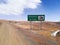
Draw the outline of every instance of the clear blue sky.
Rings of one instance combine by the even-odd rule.
[[[20,15],[15,16],[17,15],[1,15],[0,13],[0,19],[4,19],[17,20],[27,20],[27,15],[32,14],[36,14],[37,15],[41,14],[45,14],[46,21],[59,21],[60,23],[60,0],[42,0],[42,3],[37,7],[39,8],[33,9],[26,9],[24,10],[24,14]]]

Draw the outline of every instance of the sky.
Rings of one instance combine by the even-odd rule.
[[[27,16],[30,15],[39,15],[44,14],[45,16],[45,21],[56,21],[60,22],[60,0],[0,0],[0,19],[11,20],[16,20],[27,21]]]

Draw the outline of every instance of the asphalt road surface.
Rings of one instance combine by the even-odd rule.
[[[1,23],[0,26],[0,45],[57,45],[57,43],[55,41],[48,39],[45,37],[41,35],[39,35],[36,33],[35,32],[26,30],[19,28],[14,27],[13,25],[5,22],[3,23]]]

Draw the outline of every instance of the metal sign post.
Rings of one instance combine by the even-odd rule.
[[[40,21],[40,26],[39,30],[42,30],[42,21]]]
[[[32,30],[32,21],[30,21],[30,30]]]
[[[40,15],[39,17],[38,15],[38,20],[40,20],[40,30],[42,30],[42,21],[46,20],[45,19],[45,15]]]

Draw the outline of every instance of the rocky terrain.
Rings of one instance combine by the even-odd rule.
[[[57,30],[60,30],[60,22],[47,22],[47,21],[40,23],[42,22],[34,22],[30,23],[29,21],[14,21],[4,20],[0,20],[0,45],[60,45],[60,36],[54,37],[51,36],[51,33]]]

